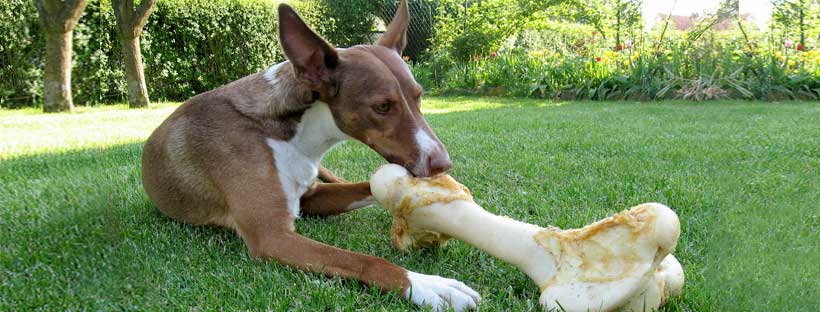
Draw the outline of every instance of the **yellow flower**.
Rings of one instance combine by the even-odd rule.
[[[631,63],[627,60],[624,60],[623,62],[623,66],[628,67],[630,64]]]
[[[788,66],[791,67],[795,65],[797,63],[793,60],[789,60],[787,63]]]
[[[776,52],[775,55],[776,59],[781,60],[783,59],[783,56],[781,52]]]
[[[610,57],[611,58],[616,58],[618,55],[618,53],[614,51],[608,50],[610,51],[606,51],[606,56]]]

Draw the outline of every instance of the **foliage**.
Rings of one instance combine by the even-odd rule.
[[[152,98],[182,100],[191,96],[217,87],[262,69],[282,59],[278,46],[276,3],[264,0],[160,0],[142,33],[142,47],[147,85]],[[75,29],[72,87],[76,103],[108,103],[127,99],[127,90],[121,58],[121,48],[117,38],[115,18],[109,0],[91,0]],[[38,22],[37,12],[32,3],[22,0],[0,1],[0,36],[3,40],[0,45],[1,73],[4,78],[0,82],[0,106],[13,107],[37,103],[41,97],[44,42]]]
[[[774,8],[772,15],[772,26],[775,32],[779,32],[782,38],[796,37],[799,38],[798,44],[806,46],[806,38],[818,34],[818,23],[820,23],[820,1],[814,0],[771,0]]]
[[[432,38],[434,33],[434,26],[438,20],[439,6],[443,0],[416,0],[412,1],[408,1],[408,4],[411,16],[407,33],[407,45],[404,50],[403,54],[413,60],[419,60],[422,54],[430,47]],[[392,20],[398,6],[398,2],[391,0],[373,0],[376,4],[376,15],[380,19],[387,25]]]
[[[816,39],[807,39],[806,46],[788,45],[766,33],[760,32],[744,21],[737,20],[737,0],[725,0],[717,10],[695,20],[695,26],[686,31],[659,29],[641,32],[634,19],[620,19],[624,30],[618,39],[618,19],[610,17],[613,11],[606,9],[577,8],[558,5],[550,8],[550,13],[562,18],[536,19],[518,34],[508,37],[497,49],[462,60],[434,50],[432,60],[414,63],[413,69],[420,82],[434,92],[568,99],[618,100],[623,99],[655,100],[678,98],[698,101],[727,98],[778,100],[783,99],[820,99],[820,51],[809,48]],[[589,16],[594,10],[597,18]],[[624,9],[634,15],[640,13]]]
[[[32,103],[41,100],[42,89],[43,59],[44,35],[40,29],[37,11],[32,0],[5,0],[0,2],[0,107],[11,107],[18,106],[24,103]]]
[[[145,27],[143,35],[143,44],[146,78],[150,94],[155,97],[180,100],[214,88],[260,70],[275,63],[283,58],[278,48],[277,17],[276,3],[264,0],[165,0],[157,2],[157,7]]]
[[[440,4],[435,36],[433,42],[433,50],[441,57],[449,58],[458,62],[466,61],[477,55],[486,55],[498,49],[507,38],[517,33],[534,20],[539,12],[553,5],[556,1],[546,0],[487,0],[477,1],[443,0]]]
[[[72,78],[72,91],[75,102],[103,103],[113,101],[119,101],[127,98],[127,84],[122,63],[122,52],[117,31],[116,22],[110,0],[102,0],[98,1],[89,1],[83,16],[74,31],[74,48]],[[162,94],[161,90],[158,94]]]
[[[449,67],[428,63],[416,63],[413,68],[416,75],[425,86],[441,93],[460,93],[541,97],[546,98],[607,100],[630,99],[646,100],[679,98],[699,101],[724,98],[752,98],[772,100],[785,99],[820,99],[820,51],[798,51],[793,48],[775,52],[760,48],[749,52],[742,42],[726,40],[725,35],[708,34],[694,45],[682,39],[686,34],[680,33],[675,39],[667,41],[657,50],[651,43],[635,41],[631,46],[620,51],[611,50],[606,43],[596,46],[555,45],[555,49],[532,49],[528,51],[522,48],[501,49],[497,54],[478,58]],[[596,42],[590,39],[585,44]]]
[[[418,80],[434,92],[588,99],[657,99],[680,98],[699,100],[723,98],[812,99],[820,97],[820,71],[817,64],[817,46],[820,41],[820,3],[816,0],[774,0],[774,16],[769,29],[759,30],[754,25],[737,18],[738,0],[722,0],[718,10],[695,19],[695,27],[683,32],[666,28],[666,22],[651,30],[642,29],[641,17],[639,0],[514,0],[426,0],[410,2],[412,13],[407,52]],[[148,91],[157,100],[182,100],[259,70],[282,59],[276,32],[276,3],[266,0],[161,0],[143,32],[142,45]],[[76,103],[110,103],[126,99],[126,88],[114,18],[108,0],[91,0],[75,31],[73,89]],[[43,39],[34,7],[28,0],[0,1],[0,101],[1,107],[14,107],[39,103],[42,91]],[[395,11],[395,0],[307,0],[293,2],[301,14],[315,30],[336,45],[342,47],[373,41],[376,18],[389,21]],[[716,25],[731,28],[718,31]]]
[[[375,21],[376,5],[373,0],[347,0],[343,1],[333,0],[304,0],[293,3],[305,21],[318,33],[328,41],[339,47],[347,47],[359,44],[370,43]]]

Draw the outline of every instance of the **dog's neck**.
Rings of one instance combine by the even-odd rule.
[[[327,103],[316,101],[304,113],[297,127],[295,135],[288,142],[294,146],[298,151],[307,157],[319,162],[323,155],[335,145],[350,138],[347,134],[343,133],[336,125]]]
[[[293,137],[288,140],[300,153],[311,159],[318,161],[325,152],[340,142],[350,138],[337,127],[328,104],[317,100],[313,101],[305,100],[304,96],[310,96],[312,100],[312,93],[296,81],[292,73],[292,67],[285,61],[269,68],[263,72],[263,76],[270,84],[274,91],[267,111],[273,116],[280,114],[287,116],[294,113],[301,114]]]

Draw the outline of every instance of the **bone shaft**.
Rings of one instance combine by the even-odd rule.
[[[491,255],[517,267],[537,282],[546,279],[555,271],[550,268],[554,265],[554,259],[537,244],[533,237],[541,228],[537,226],[492,214],[472,202],[459,200],[444,204],[435,204],[415,209],[411,215],[411,223],[418,228],[422,228],[446,234],[465,242]]]

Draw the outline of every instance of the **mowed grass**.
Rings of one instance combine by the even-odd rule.
[[[477,202],[492,212],[532,223],[570,228],[581,226],[643,202],[661,202],[673,208],[681,218],[682,234],[675,254],[685,266],[687,282],[681,298],[671,301],[665,311],[820,311],[820,104],[808,103],[711,102],[700,104],[685,102],[635,103],[551,102],[515,99],[428,98],[424,105],[428,121],[448,148],[455,164],[451,175],[472,189]],[[34,110],[0,111],[0,310],[224,310],[323,311],[334,310],[395,311],[416,309],[394,293],[388,295],[353,282],[302,273],[276,264],[264,264],[249,258],[241,240],[227,229],[182,225],[162,216],[144,194],[140,180],[141,143],[178,104],[170,103],[133,111],[121,106],[81,109],[80,113],[43,115]],[[335,217],[302,219],[297,222],[298,231],[321,242],[385,258],[414,271],[460,279],[483,295],[482,311],[538,311],[538,288],[516,269],[458,241],[444,248],[406,253],[393,250],[389,238],[390,215],[378,206]],[[364,180],[384,160],[360,143],[349,142],[330,152],[323,163],[338,174],[355,181]]]

